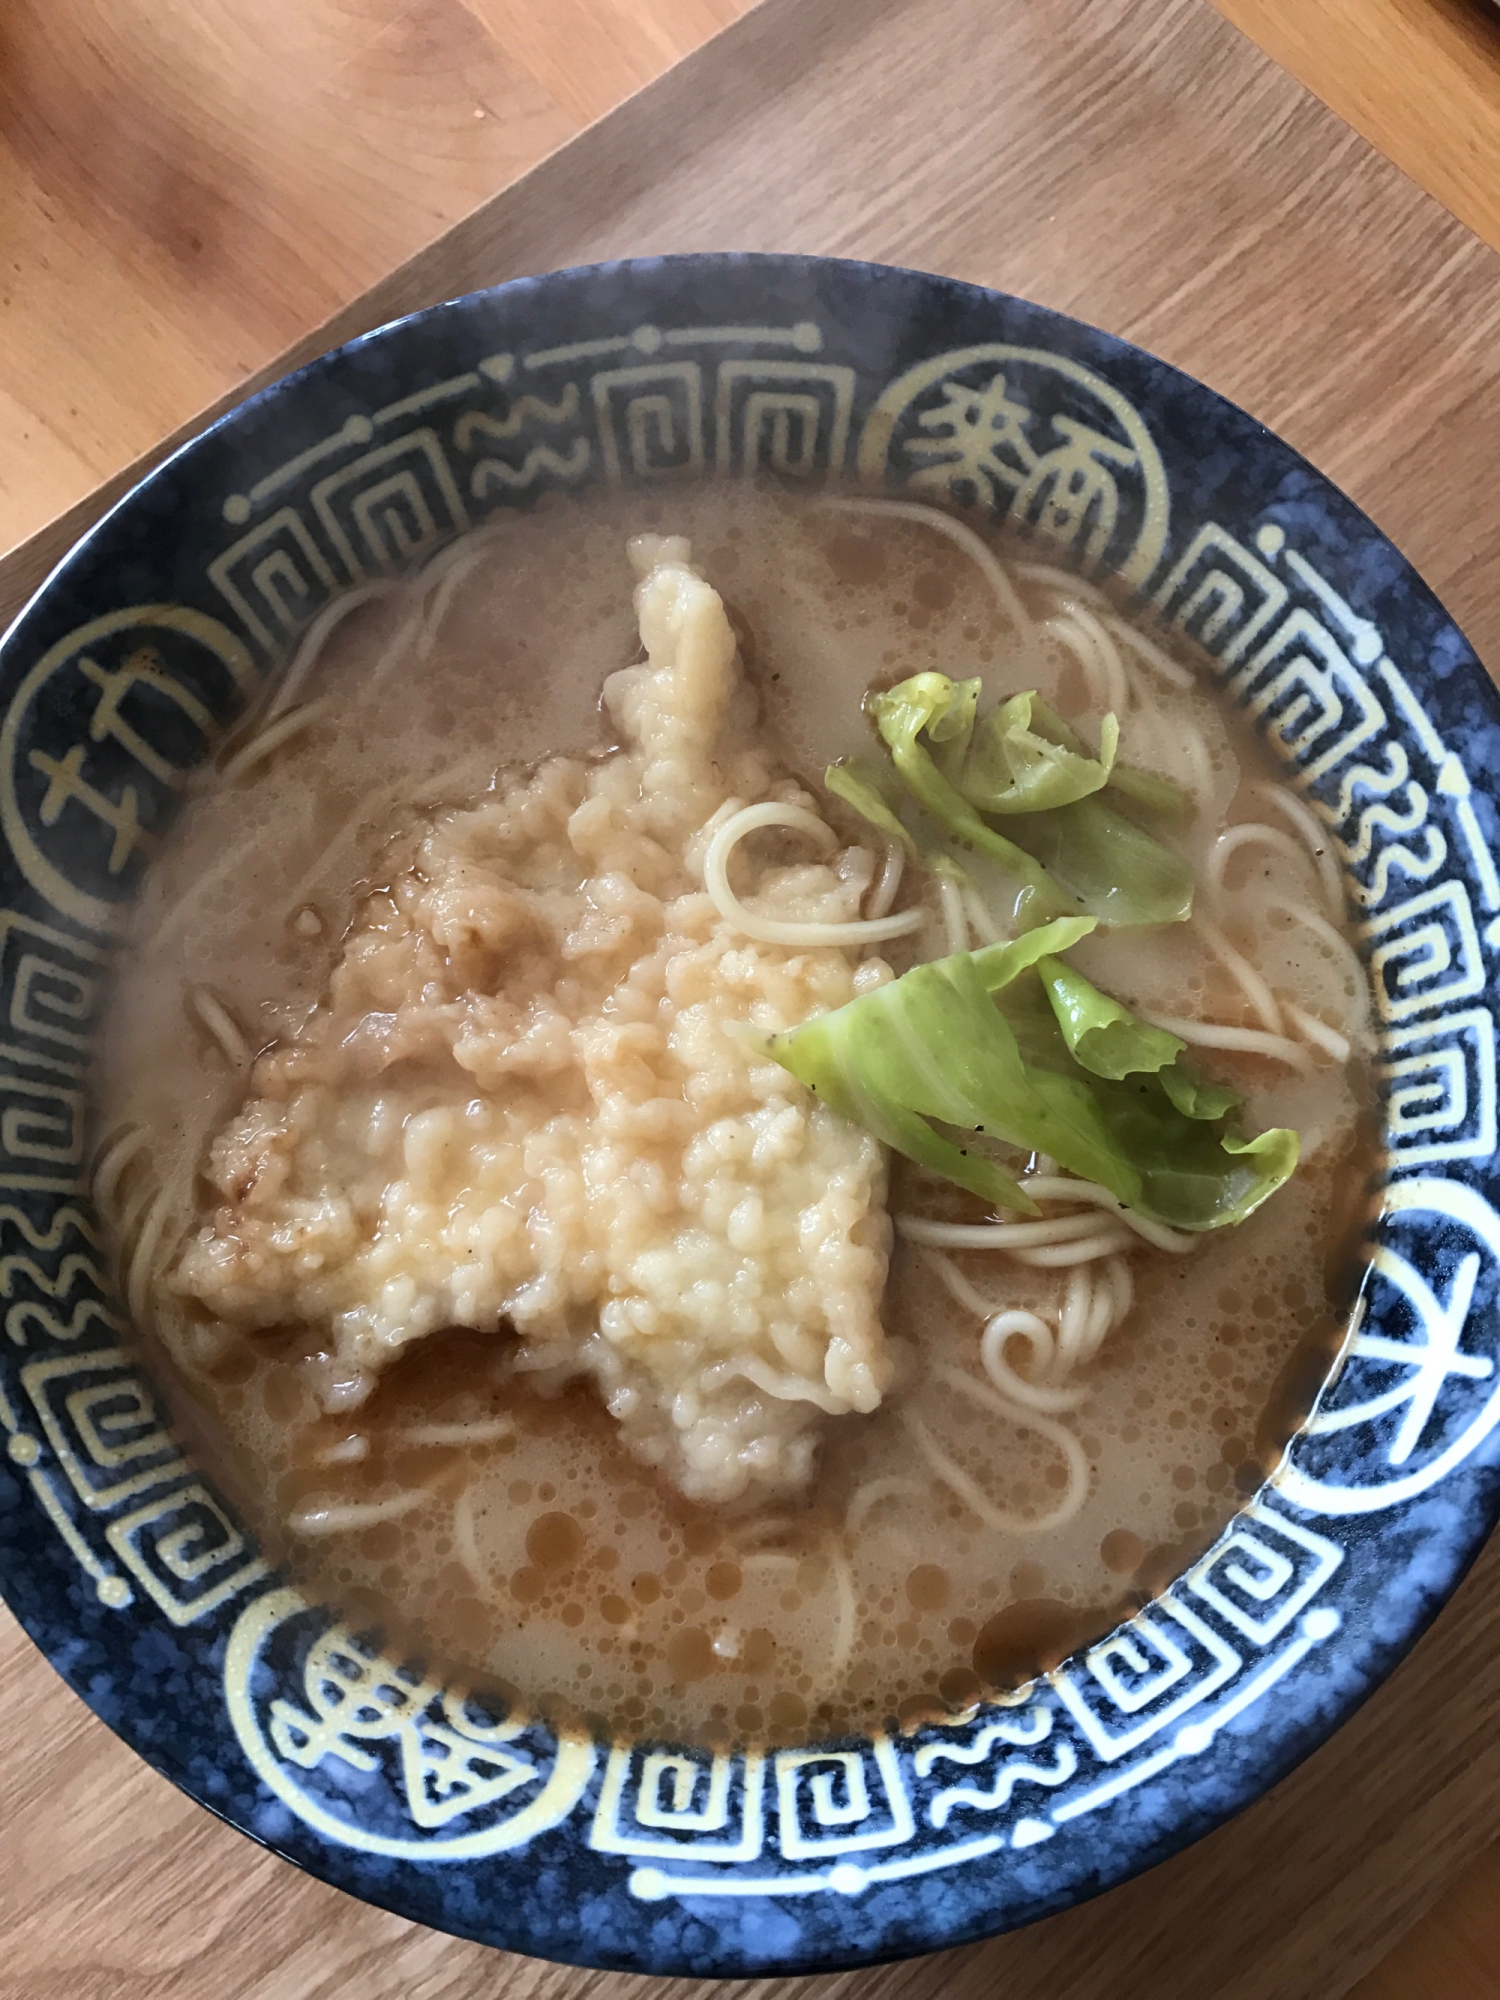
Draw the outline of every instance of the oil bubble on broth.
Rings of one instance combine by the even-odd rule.
[[[1255,740],[1153,631],[1133,639],[1108,596],[1048,569],[1037,546],[1000,548],[1033,627],[1024,657],[984,571],[924,520],[711,485],[551,503],[513,519],[433,577],[359,605],[327,632],[266,755],[250,729],[226,746],[153,866],[118,978],[102,1058],[101,1163],[134,1320],[160,1345],[187,1422],[261,1541],[303,1585],[448,1669],[492,1679],[596,1728],[769,1741],[949,1712],[1050,1666],[1160,1589],[1210,1541],[1278,1456],[1338,1350],[1360,1275],[1358,1247],[1378,1164],[1361,1050],[1363,992],[1309,813]],[[505,808],[562,751],[573,759],[574,812],[631,750],[632,709],[600,704],[605,679],[640,656],[626,543],[643,533],[681,536],[727,612],[747,696],[737,771],[764,771],[759,796],[811,799],[843,844],[841,861],[763,832],[761,907],[857,920],[879,895],[880,846],[819,788],[829,760],[870,751],[865,692],[922,672],[983,677],[987,699],[1033,688],[1086,732],[1118,712],[1121,759],[1187,793],[1192,811],[1169,835],[1201,885],[1192,923],[1095,932],[1070,955],[1087,976],[1147,1019],[1230,1031],[1190,1052],[1245,1097],[1248,1127],[1296,1127],[1303,1159],[1293,1180],[1240,1225],[1164,1249],[1105,1207],[1061,1241],[1104,1246],[1091,1262],[964,1241],[990,1211],[906,1161],[877,1162],[840,1137],[825,1174],[853,1173],[870,1218],[836,1225],[879,1314],[867,1357],[872,1379],[780,1423],[781,1374],[669,1378],[705,1408],[770,1412],[733,1437],[762,1469],[739,1483],[679,1465],[638,1399],[652,1388],[503,1325],[441,1318],[385,1350],[341,1404],[329,1329],[272,1303],[236,1319],[179,1281],[190,1236],[215,1214],[209,1144],[326,1020],[350,953],[401,901],[444,813]],[[943,925],[975,915],[908,869],[896,905],[926,910],[922,928],[856,949],[766,950],[758,996],[796,962],[794,1007],[815,1014],[943,950]],[[430,1054],[401,1047],[382,1054],[381,1089],[423,1091]],[[748,1208],[723,1233],[775,1268]],[[276,1300],[328,1297],[311,1265]],[[695,903],[703,950],[734,953]],[[848,1299],[835,1287],[818,1307],[833,1325]],[[475,1102],[512,1087],[481,1076]]]

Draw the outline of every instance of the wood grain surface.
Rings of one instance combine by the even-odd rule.
[[[350,301],[424,243],[744,11],[750,0],[4,0],[0,7],[0,551],[32,533]],[[1487,0],[1217,0],[1219,8],[1481,234],[1500,247],[1500,15]]]
[[[1491,664],[1500,659],[1500,515],[1490,491],[1500,447],[1500,262],[1196,0],[772,0],[301,340],[301,353],[435,297],[532,269],[635,251],[722,247],[798,249],[912,262],[1018,291],[1107,326],[1164,354],[1257,412],[1352,492],[1419,564]],[[1495,1644],[1500,1547],[1488,1553],[1410,1660],[1326,1747],[1246,1815],[1149,1875],[1030,1931],[927,1961],[807,1982],[752,1981],[752,1994],[898,2000],[1046,1992],[1078,2000],[1331,2000],[1372,1969],[1460,1866],[1500,1835],[1500,1650]],[[8,1624],[0,1635],[0,1910],[3,2000],[145,2000],[145,1996],[515,1995],[517,2000],[688,2000],[713,1988],[553,1969],[452,1941],[349,1900],[260,1853],[158,1780],[96,1722]],[[1447,1929],[1374,1970],[1365,2000],[1474,2000],[1494,1994],[1482,1875],[1461,1883]],[[270,198],[248,222],[314,282],[350,245],[327,213],[315,255]],[[97,499],[0,568],[0,619],[101,502]],[[158,340],[109,366],[109,334],[90,328],[99,380],[117,397],[173,343],[150,310]],[[9,76],[16,20],[58,61],[52,13],[11,1],[0,35]],[[376,43],[442,11],[393,3],[359,15]],[[521,0],[484,0],[487,35],[536,33]],[[596,43],[622,14],[599,0],[569,0],[565,10]],[[93,274],[83,259],[60,284],[84,315]],[[373,167],[349,156],[350,184],[379,195]],[[163,404],[147,443],[184,413]],[[194,231],[193,198],[173,210]]]
[[[1500,11],[1491,0],[1214,0],[1219,9],[1488,242],[1500,249]]]
[[[750,0],[4,0],[0,7],[0,551],[31,532],[351,300],[432,237],[744,11]]]

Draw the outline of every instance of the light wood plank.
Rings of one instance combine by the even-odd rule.
[[[1385,1960],[1350,1992],[1349,2000],[1494,2000],[1500,1959],[1500,1849],[1491,1848],[1472,1863],[1445,1891],[1431,1911],[1402,1938]]]
[[[739,12],[749,0],[154,0],[9,0],[0,19],[0,549],[10,546],[350,299],[385,270]],[[1224,11],[1491,241],[1500,241],[1500,32],[1483,0],[1221,0]]]
[[[911,261],[1025,291],[1153,345],[1258,411],[1342,480],[1407,547],[1492,661],[1500,658],[1500,521],[1476,501],[1500,447],[1500,301],[1495,260],[1189,0],[773,1],[765,12],[661,82],[302,341],[303,353],[435,296],[528,269],[638,249],[786,246]],[[987,1996],[997,1991],[1067,1993],[1071,1999],[1330,2000],[1368,1969],[1461,1863],[1500,1832],[1500,1651],[1493,1639],[1500,1556],[1489,1555],[1406,1668],[1319,1755],[1231,1827],[1111,1897],[1010,1939],[911,1965],[810,1983],[753,1982],[752,1995]],[[520,2000],[685,2000],[717,1989],[569,1973],[487,1954],[353,1903],[267,1858],[196,1810],[109,1737],[6,1625],[0,1628],[0,1846],[4,2000],[99,1996],[513,1995]],[[1367,2000],[1476,2000],[1489,1986],[1432,1985],[1404,1958],[1377,1975]],[[0,567],[0,615],[91,510]],[[1458,1948],[1484,1894],[1462,1883],[1441,1968],[1457,1977],[1486,1947]],[[97,241],[69,266],[56,297],[70,311],[86,298]],[[143,350],[155,366],[191,331],[190,315]],[[86,230],[86,205],[56,226]],[[72,433],[38,394],[58,437]]]
[[[580,125],[594,120],[735,20],[745,9],[746,0],[631,0],[505,0],[463,0],[496,39]]]
[[[746,0],[231,0],[7,0],[0,12],[0,550],[14,544],[317,325],[420,246],[743,10]]]
[[[1500,248],[1500,12],[1487,0],[1213,0],[1219,10],[1494,247]]]

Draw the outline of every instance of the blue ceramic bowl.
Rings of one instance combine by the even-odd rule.
[[[1500,1411],[1495,1043],[1486,966],[1500,948],[1495,809],[1480,788],[1500,763],[1500,704],[1467,644],[1413,570],[1350,502],[1248,415],[1120,340],[1015,299],[914,272],[803,258],[720,256],[629,262],[517,282],[420,313],[322,359],[242,405],[141,483],[61,565],[3,640],[0,751],[0,1232],[0,1586],[19,1619],[74,1689],[157,1770],[248,1834],[346,1891],[438,1927],[523,1952],[622,1968],[729,1975],[844,1966],[963,1942],[1058,1910],[1162,1859],[1262,1793],[1346,1717],[1419,1635],[1487,1535],[1496,1512]],[[1096,572],[1125,578],[1164,625],[1193,638],[1331,826],[1361,927],[1377,1009],[1390,1178],[1360,1333],[1283,1464],[1201,1560],[1137,1617],[1010,1704],[914,1734],[721,1756],[669,1744],[564,1742],[524,1715],[486,1713],[372,1649],[271,1571],[173,1433],[104,1276],[88,1190],[90,1044],[116,933],[183,779],[284,661],[300,626],[341,590],[424,559],[501,508],[598,483],[646,487],[705,472],[935,489],[979,517],[1021,519]]]

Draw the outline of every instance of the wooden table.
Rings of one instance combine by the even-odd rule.
[[[443,229],[747,9],[752,0],[5,0],[0,9],[0,552],[30,534],[330,316]],[[1500,12],[1486,0],[1216,0],[1222,11],[1491,244],[1500,248]]]
[[[744,10],[748,0],[146,0],[7,0],[0,18],[0,548],[38,529],[211,403],[356,299],[404,258]],[[1500,1673],[1487,1620],[1500,1579],[1500,1552],[1490,1551],[1416,1658],[1315,1761],[1243,1820],[1109,1900],[999,1944],[906,1967],[815,1983],[815,1991],[887,1996],[1049,1990],[1080,2000],[1338,1994],[1444,1885],[1458,1856],[1479,1856],[1355,1992],[1364,2000],[1488,2000],[1497,1990],[1500,1799]],[[5,1620],[0,1625],[0,1906],[3,2000],[313,1995],[645,1995],[649,1982],[577,1975],[486,1954],[352,1903],[256,1852],[158,1781],[95,1722]],[[1217,0],[1232,18],[1491,243],[1500,247],[1500,19],[1480,0]],[[1310,180],[1360,172],[1363,156],[1185,0],[1093,0],[1098,12],[1128,17],[1164,75],[1187,62],[1211,118],[1265,109]],[[726,128],[767,87],[777,35],[797,19],[785,0],[769,0],[774,22],[725,44],[730,60],[594,136],[509,211],[505,269],[545,258],[546,216],[605,164],[626,181],[642,136],[691,120],[693,92],[712,86]],[[1045,70],[1044,17],[1063,0],[984,0],[990,49],[1005,32],[1054,94],[1046,114],[1069,144],[1086,143],[1093,77]],[[1363,1776],[1391,1754],[1381,1731],[1442,1701],[1454,1675],[1465,1676],[1466,1712],[1394,1760],[1385,1814]],[[920,233],[881,217],[879,189],[837,243],[805,219],[795,244],[922,258]],[[452,246],[381,287],[387,311],[417,301],[440,268],[479,283],[486,239],[460,231]],[[1235,1901],[1236,1862],[1251,1844],[1286,1861],[1260,1905]],[[1239,1927],[1233,1953],[1198,1958],[1158,1933],[1191,1922]],[[1480,574],[1462,570],[1443,585],[1465,623],[1500,630]],[[1379,174],[1365,178],[1407,233],[1450,229]],[[1416,498],[1389,491],[1380,516],[1409,547],[1422,533]],[[1266,378],[1253,406],[1297,437],[1297,399]],[[840,62],[838,8],[811,0],[824,62]],[[1224,228],[1246,258],[1265,246],[1253,202]],[[1444,269],[1490,283],[1456,233],[1443,236]],[[1172,315],[1120,328],[1173,353]],[[13,591],[43,563],[67,527],[11,568]],[[843,0],[843,20],[896,13],[896,0]],[[1330,470],[1360,490],[1362,436]],[[1006,279],[1048,296],[1046,263]],[[1379,238],[1380,216],[1350,213],[1351,237]],[[1325,1830],[1307,1844],[1309,1803],[1321,1797]],[[692,242],[720,241],[706,215],[693,213]],[[658,1995],[704,1992],[695,1982],[655,1982]],[[1441,438],[1416,479],[1441,476]]]

